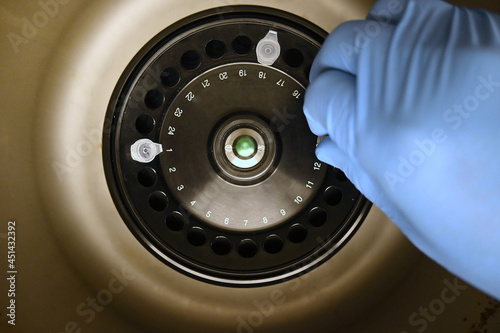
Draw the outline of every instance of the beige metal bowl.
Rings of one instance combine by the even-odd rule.
[[[7,275],[7,222],[16,220],[16,327],[8,324],[8,291],[11,285],[2,277],[0,284],[0,328],[2,332],[244,332],[470,332],[475,325],[485,324],[492,331],[500,331],[500,319],[491,308],[496,305],[488,297],[461,282],[426,258],[407,241],[390,221],[375,206],[353,239],[336,255],[324,265],[301,278],[269,287],[238,289],[214,286],[191,279],[169,268],[144,249],[128,230],[114,206],[106,184],[103,169],[101,140],[104,115],[113,90],[125,67],[146,42],[170,24],[195,12],[214,7],[250,4],[274,7],[300,15],[329,31],[343,21],[365,17],[372,1],[320,0],[208,0],[147,0],[108,1],[50,0],[33,1],[5,0],[0,5],[0,113],[0,196],[0,275]]]

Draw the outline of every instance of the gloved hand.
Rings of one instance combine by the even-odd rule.
[[[500,16],[481,10],[472,10],[435,0],[381,0],[374,5],[366,20],[347,22],[339,26],[327,39],[311,69],[311,84],[307,92],[304,110],[312,131],[318,136],[329,135],[317,148],[318,158],[343,170],[356,187],[386,214],[418,248],[453,273],[500,300]]]

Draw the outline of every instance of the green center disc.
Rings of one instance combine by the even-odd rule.
[[[236,139],[234,147],[236,154],[240,157],[244,158],[248,158],[252,156],[256,153],[256,144],[255,140],[248,136],[242,136],[237,139]]]

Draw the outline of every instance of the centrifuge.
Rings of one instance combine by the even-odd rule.
[[[300,332],[500,332],[500,304],[443,269],[419,252],[381,211],[364,197],[341,171],[316,159],[315,148],[322,138],[311,133],[302,110],[311,65],[328,33],[345,20],[364,19],[373,1],[184,0],[148,1],[96,1],[42,0],[37,2],[4,1],[0,6],[2,116],[0,120],[1,163],[0,256],[5,279],[0,284],[0,327],[7,332]],[[495,4],[470,2],[496,11]]]

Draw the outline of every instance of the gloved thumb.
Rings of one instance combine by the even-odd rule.
[[[316,154],[318,159],[343,171],[346,176],[360,192],[376,205],[382,208],[383,207],[387,206],[387,199],[378,183],[374,181],[374,177],[370,176],[367,171],[360,167],[354,158],[350,157],[346,152],[339,148],[337,144],[329,138],[325,138],[318,146],[316,150]]]

